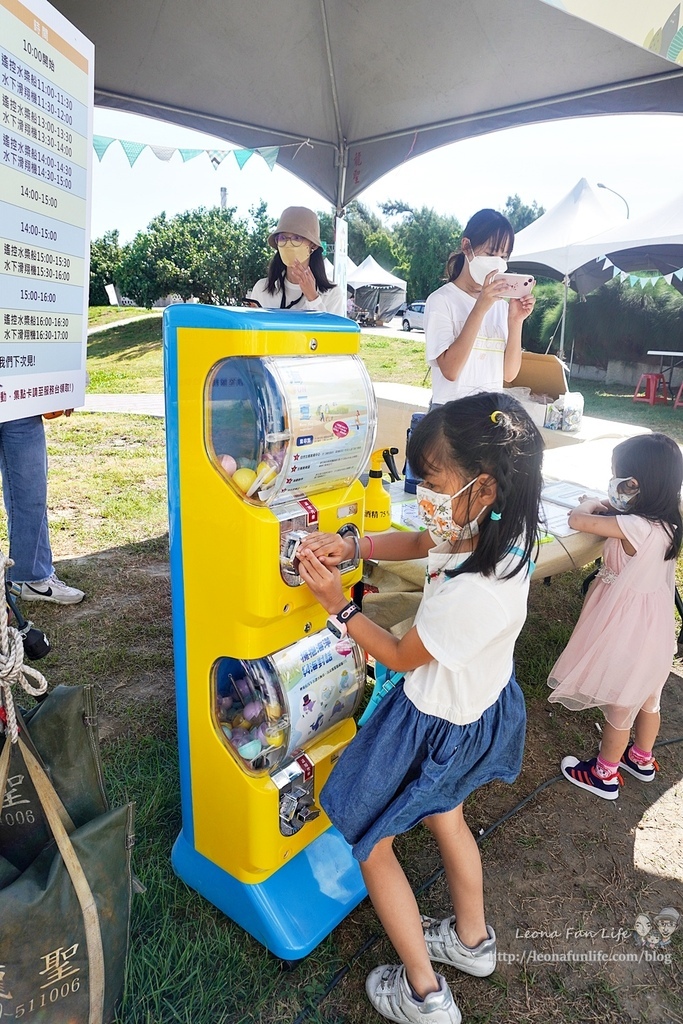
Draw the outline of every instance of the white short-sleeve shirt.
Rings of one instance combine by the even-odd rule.
[[[426,301],[424,323],[427,362],[432,367],[432,402],[442,404],[452,400],[483,391],[501,391],[504,383],[504,357],[508,334],[508,303],[499,299],[486,313],[467,361],[455,381],[450,381],[442,374],[437,362],[438,357],[450,347],[461,332],[477,298],[471,296],[451,281],[430,295]]]
[[[497,699],[511,677],[515,643],[526,618],[530,575],[523,570],[509,580],[501,578],[520,558],[511,554],[501,562],[495,575],[488,578],[473,572],[451,578],[441,575],[426,581],[423,598],[414,621],[420,640],[434,659],[405,675],[404,693],[420,711],[462,726],[476,721]],[[428,553],[428,575],[444,568],[452,569],[465,559],[453,555],[448,544],[441,543]]]
[[[344,296],[337,285],[325,292],[320,292],[317,298],[311,301],[307,300],[299,286],[291,283],[285,279],[285,307],[296,311],[311,310],[331,313],[341,316],[346,316]],[[258,301],[263,308],[281,308],[281,291],[277,285],[274,294],[270,294],[267,289],[267,277],[256,282],[252,289],[250,297]]]

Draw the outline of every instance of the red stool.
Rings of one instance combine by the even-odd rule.
[[[683,381],[678,390],[674,403],[674,408],[678,408],[679,406],[683,406]]]
[[[643,373],[640,377],[633,396],[633,402],[645,402],[651,405],[668,402],[669,394],[665,376],[661,373]],[[645,391],[644,395],[639,393],[644,385]],[[659,393],[661,387],[662,394]]]

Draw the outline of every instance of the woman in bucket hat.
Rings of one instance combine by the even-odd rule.
[[[324,265],[320,237],[320,229],[317,215],[309,208],[292,206],[284,210],[276,227],[267,240],[269,244],[276,251],[270,263],[267,277],[260,280],[253,287],[251,297],[267,308],[293,309],[297,311],[310,310],[345,315],[345,302],[339,288],[328,280]]]

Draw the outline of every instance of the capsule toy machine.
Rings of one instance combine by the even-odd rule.
[[[353,321],[325,314],[175,304],[163,313],[171,574],[182,813],[182,830],[173,848],[172,863],[178,875],[275,954],[288,961],[306,956],[366,895],[359,868],[347,844],[319,806],[319,794],[336,761],[355,734],[354,716],[365,684],[364,654],[349,637],[337,638],[327,627],[327,615],[298,575],[297,548],[303,537],[317,530],[361,537],[365,494],[358,477],[372,452],[376,428],[375,392],[358,354],[359,330]],[[339,566],[346,593],[362,578],[358,543],[353,558]]]

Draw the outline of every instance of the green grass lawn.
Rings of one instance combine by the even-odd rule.
[[[161,316],[162,309],[149,309],[142,307],[120,306],[122,307],[108,306],[90,306],[88,313],[88,324],[89,328],[102,326],[110,323],[114,323],[120,320],[144,316]]]
[[[89,391],[93,393],[163,393],[163,372],[161,346],[161,318],[122,325],[92,336],[88,344]],[[632,402],[633,388],[578,380],[572,382],[572,389],[582,392],[585,402],[585,415],[645,426],[668,434],[683,444],[683,408],[674,410],[672,404],[653,406]],[[415,341],[409,334],[402,338],[366,334],[361,336],[360,352],[372,380],[394,382],[429,387],[429,380],[426,376],[424,341]]]

